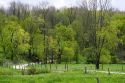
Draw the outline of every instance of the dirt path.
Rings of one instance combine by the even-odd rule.
[[[87,71],[94,72],[107,73],[108,75],[109,72],[107,71],[101,71],[93,70],[89,70]],[[117,72],[113,71],[115,72],[110,71],[110,73],[111,74],[125,74],[125,72]]]

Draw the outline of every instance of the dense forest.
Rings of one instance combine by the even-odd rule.
[[[114,63],[112,64],[119,63],[124,63],[125,61],[125,13],[111,7],[110,0],[91,0],[88,2],[87,0],[83,0],[83,1],[78,7],[74,7],[57,9],[53,6],[49,6],[49,3],[47,2],[40,3],[38,6],[30,7],[30,5],[25,4],[18,2],[12,2],[10,3],[10,7],[6,9],[6,8],[1,7],[0,10],[0,63],[1,65],[5,63],[6,62],[10,62],[17,63],[22,61],[33,62],[41,62],[45,64],[50,63],[59,63],[57,64],[66,63],[90,63],[95,64],[97,69],[99,69],[99,64]]]

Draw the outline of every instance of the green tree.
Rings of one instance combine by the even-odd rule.
[[[118,12],[118,13],[115,12],[112,18],[111,24],[112,26],[113,27],[119,30],[117,36],[118,34],[118,37],[120,41],[118,44],[117,49],[111,53],[115,54],[113,55],[115,56],[112,56],[114,60],[112,61],[115,62],[119,61],[114,59],[119,59],[118,58],[122,61],[123,60],[125,60],[125,55],[124,54],[125,50],[124,52],[125,42],[125,14],[123,13]],[[117,58],[115,58],[115,57],[116,57]]]
[[[111,55],[109,50],[103,48],[101,54],[102,55],[100,59],[100,63],[104,64],[106,63],[108,63],[106,64],[111,63]]]
[[[26,31],[30,34],[30,38],[29,45],[30,43],[29,54],[29,58],[32,60],[38,60],[39,62],[39,58],[37,57],[37,53],[40,58],[40,48],[41,50],[41,57],[43,52],[42,47],[43,47],[42,44],[43,37],[41,36],[39,35],[41,35],[41,31],[40,28],[43,23],[44,23],[44,19],[43,21],[42,17],[38,16],[40,17],[36,17],[31,15],[29,17],[25,18],[26,19],[22,22],[22,26],[23,26],[25,31]],[[39,47],[39,51],[38,49]]]
[[[70,26],[68,27],[65,26],[61,24],[57,24],[55,28],[55,30],[56,36],[55,34],[57,42],[58,53],[57,57],[58,55],[58,63],[61,63],[61,61],[63,50],[65,47],[73,48],[73,51],[75,46],[73,45],[75,45],[74,42],[75,42],[74,40],[75,32],[73,30]]]
[[[29,48],[30,47],[28,43],[29,43],[29,38],[30,38],[28,33],[23,30],[21,26],[17,23],[15,18],[14,17],[10,17],[10,20],[7,21],[5,26],[2,31],[2,36],[1,45],[6,47],[2,50],[5,52],[5,56],[3,57],[7,57],[6,58],[11,60],[14,61],[20,57],[22,56],[19,56],[21,53],[26,52]],[[6,42],[7,41],[9,42]]]

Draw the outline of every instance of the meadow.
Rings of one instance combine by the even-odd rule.
[[[68,64],[68,68],[69,69],[65,68],[65,64],[49,64],[45,65],[37,64],[31,66],[31,65],[26,68],[28,68],[32,67],[36,69],[36,70],[33,71],[40,70],[44,69],[50,71],[48,72],[42,72],[32,75],[30,75],[26,74],[22,75],[22,70],[19,70],[11,68],[1,67],[0,70],[0,83],[125,83],[125,74],[118,74],[110,73],[110,74],[103,72],[96,72],[99,71],[108,71],[109,68],[110,70],[110,72],[120,72],[124,73],[125,71],[125,65],[123,64],[104,64],[102,69],[100,64],[100,70],[95,70],[95,66],[92,64]],[[87,73],[85,73],[85,68],[87,69]],[[90,70],[94,70],[95,71],[90,71]],[[24,69],[27,70],[29,69]],[[5,75],[2,75],[3,74]]]

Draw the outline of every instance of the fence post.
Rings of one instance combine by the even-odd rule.
[[[87,74],[87,67],[85,67],[85,74]]]
[[[98,77],[96,78],[97,82],[98,83],[100,83],[100,81]]]
[[[110,75],[110,69],[108,67],[108,75]]]

